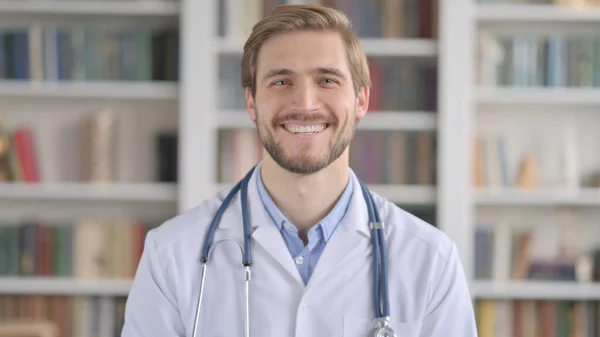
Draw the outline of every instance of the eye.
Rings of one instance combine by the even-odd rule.
[[[289,83],[285,80],[280,80],[273,82],[274,87],[275,86],[279,86],[288,84]]]
[[[321,81],[324,82],[326,84],[336,84],[337,82],[336,80],[328,78],[324,79]]]

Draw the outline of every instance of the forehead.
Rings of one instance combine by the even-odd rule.
[[[266,73],[271,69],[286,68],[299,72],[311,70],[319,67],[336,68],[349,75],[349,69],[345,45],[341,37],[338,32],[314,31],[303,31],[276,35],[270,38],[264,43],[260,49],[257,60],[257,76]]]

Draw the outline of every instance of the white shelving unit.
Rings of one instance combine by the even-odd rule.
[[[473,123],[463,130],[470,134],[477,132],[501,133],[508,139],[514,138],[510,146],[515,151],[531,148],[551,150],[562,142],[545,142],[535,137],[537,143],[528,142],[545,129],[559,130],[566,125],[576,126],[578,173],[581,177],[599,168],[600,157],[593,144],[597,141],[591,128],[600,122],[597,108],[600,103],[600,88],[576,87],[503,86],[479,85],[479,62],[471,62],[472,79],[467,87],[460,89],[469,92],[470,119]],[[597,220],[600,209],[600,189],[592,187],[541,187],[525,191],[514,186],[506,187],[490,187],[473,189],[471,185],[469,197],[462,200],[472,211],[472,221],[468,222],[469,232],[472,236],[478,223],[491,223],[498,219],[494,226],[507,226],[506,221],[514,221],[513,226],[532,226],[541,237],[534,253],[548,258],[557,242],[571,242],[573,248],[587,249],[600,246],[600,239],[594,241],[593,237],[600,237],[600,224]],[[600,23],[600,7],[586,7],[516,3],[481,3],[471,2],[472,14],[469,18],[469,38],[472,38],[471,55],[479,54],[477,39],[480,33],[505,37],[519,35],[538,37],[556,36],[563,37],[575,36],[598,37],[598,27]],[[511,281],[477,280],[471,278],[472,297],[479,299],[529,300],[533,299],[568,300],[600,300],[600,283],[528,281]],[[550,165],[539,164],[535,171],[542,177],[545,169],[554,168]],[[549,131],[547,140],[560,139],[560,133]],[[518,163],[513,161],[512,182],[517,172]],[[553,161],[555,167],[560,165],[561,161]],[[469,167],[471,180],[473,176],[473,168]]]
[[[179,186],[185,186],[186,178],[181,179],[182,184],[155,182],[154,134],[162,130],[179,130],[181,112],[193,115],[197,109],[184,109],[187,90],[180,90],[180,83],[152,81],[29,81],[0,79],[0,114],[4,126],[9,128],[19,125],[31,126],[34,130],[42,179],[39,183],[0,183],[0,224],[24,217],[62,221],[73,220],[87,216],[137,218],[154,222],[174,216],[178,210],[182,192]],[[0,31],[12,27],[27,27],[30,23],[53,24],[76,24],[105,25],[113,28],[142,26],[149,27],[177,26],[190,22],[191,15],[196,22],[195,14],[179,10],[193,1],[91,1],[35,0],[21,1],[1,0],[0,5]],[[114,182],[104,183],[83,182],[73,178],[78,159],[75,148],[61,149],[70,142],[61,139],[62,135],[73,134],[73,129],[83,118],[106,108],[114,110],[118,114],[117,178]],[[38,276],[16,277],[0,276],[0,295],[64,295],[98,296],[108,298],[127,296],[132,279],[86,279]],[[182,40],[184,51],[189,49],[198,33],[181,33],[188,40]],[[190,27],[196,32],[204,29]],[[182,83],[190,85],[186,78]],[[76,143],[82,139],[72,138]],[[62,172],[69,171],[71,175]]]

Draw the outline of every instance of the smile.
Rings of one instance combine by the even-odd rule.
[[[326,129],[329,125],[330,124],[323,123],[321,124],[306,125],[288,124],[283,124],[283,127],[288,131],[295,134],[316,134],[321,132]]]

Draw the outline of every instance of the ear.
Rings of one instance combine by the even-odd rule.
[[[248,87],[246,87],[245,90],[246,101],[246,105],[247,111],[250,117],[253,121],[256,121],[256,112],[254,99],[252,96],[251,89]]]
[[[357,97],[357,104],[356,115],[358,119],[360,119],[364,117],[368,110],[369,103],[370,89],[368,86],[363,86],[358,90]]]

